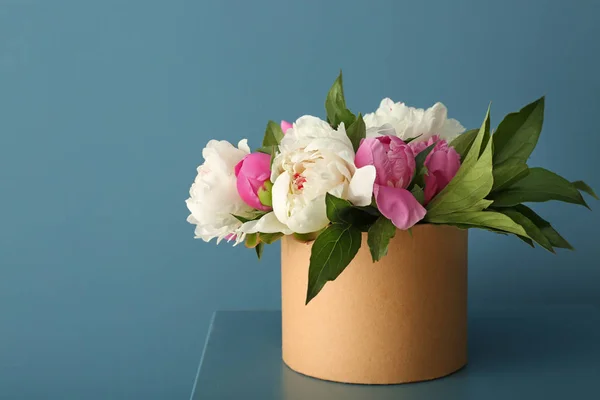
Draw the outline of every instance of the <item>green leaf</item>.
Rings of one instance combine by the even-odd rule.
[[[293,233],[294,238],[302,242],[309,242],[314,240],[318,237],[321,232],[314,232],[310,233],[303,234],[297,233]]]
[[[234,217],[239,221],[243,223],[260,219],[261,218],[266,214],[265,212],[257,211],[246,217],[245,216],[241,216],[233,214],[230,214]]]
[[[542,168],[530,168],[528,175],[499,192],[493,193],[490,197],[494,202],[494,207],[511,207],[526,202],[543,202],[552,200],[556,200],[585,206],[589,208],[587,204],[577,189],[567,180],[552,172]]]
[[[331,193],[326,193],[325,201],[326,205],[326,209],[327,217],[331,222],[337,222],[344,223],[348,222],[344,217],[344,211],[348,211],[352,206],[352,205],[349,201],[342,199],[330,194]]]
[[[396,234],[396,228],[390,220],[383,216],[380,216],[368,231],[367,243],[368,243],[373,262],[377,262],[386,255],[387,255],[389,242]]]
[[[506,162],[499,165],[498,166],[494,165],[493,170],[493,177],[494,181],[493,185],[492,192],[497,191],[516,182],[526,176],[529,172],[528,165],[522,162],[517,161],[513,162]]]
[[[588,194],[597,200],[600,200],[600,199],[589,185],[587,185],[584,181],[578,180],[580,181],[576,181],[572,182],[572,185],[579,190],[584,192]]]
[[[272,207],[272,189],[273,185],[270,180],[266,180],[263,184],[264,185],[258,189],[257,195],[261,204],[268,207]]]
[[[474,226],[458,223],[444,223],[444,225],[452,226],[462,230],[466,230],[472,228],[476,228],[489,231],[496,234],[505,235],[512,235],[518,238],[526,243],[532,247],[534,247],[533,241],[529,238],[522,236],[509,232],[504,231],[504,230],[481,226]]]
[[[524,215],[514,208],[505,208],[498,211],[509,217],[516,223],[522,226],[527,233],[527,236],[532,239],[536,242],[541,246],[551,252],[554,253],[552,245],[548,239],[535,223],[528,218]]]
[[[271,146],[271,148],[270,169],[272,170],[273,163],[277,154],[277,146]]]
[[[359,114],[357,119],[346,129],[347,134],[353,146],[355,152],[357,151],[360,145],[362,139],[366,138],[366,127],[365,123],[361,114]]]
[[[330,221],[336,223],[345,223],[353,226],[362,231],[367,231],[377,218],[377,215],[373,215],[369,210],[365,210],[364,207],[354,207],[349,201],[338,198],[328,193],[327,192],[325,200],[327,216]]]
[[[515,222],[507,216],[501,213],[487,210],[489,211],[482,211],[461,213],[457,213],[442,215],[431,218],[429,222],[440,224],[459,224],[463,226],[467,226],[487,229],[498,230],[519,235],[525,237],[529,237],[523,227]]]
[[[246,234],[245,244],[247,248],[252,248],[256,247],[259,243],[258,238],[258,234],[256,233],[252,233],[250,234]]]
[[[258,152],[266,154],[272,155],[272,152],[273,146],[264,146],[256,149],[256,152]]]
[[[423,187],[425,185],[424,181],[424,177],[427,172],[427,168],[423,165],[427,157],[431,152],[434,148],[436,144],[434,143],[423,150],[419,152],[415,158],[415,169],[414,176],[412,180],[413,185],[417,185]]]
[[[492,200],[482,199],[468,208],[461,211],[462,212],[469,212],[482,211],[488,208],[493,202]]]
[[[517,235],[513,235],[516,237],[521,240],[527,244],[531,247],[533,248],[535,247],[534,244],[533,240],[530,240],[532,239]]]
[[[541,98],[522,108],[519,112],[508,114],[500,124],[493,136],[494,148],[494,153],[493,162],[495,165],[510,161],[515,161],[525,163],[536,146],[543,125],[544,109],[544,97]]]
[[[432,199],[427,206],[428,211],[426,217],[428,221],[437,216],[459,212],[464,212],[465,210],[476,211],[478,206],[482,210],[487,203],[481,201],[489,194],[493,185],[492,164],[492,141],[488,141],[487,145],[479,158],[481,145],[490,126],[489,117],[490,110],[489,107],[486,116],[469,152],[462,163],[456,175],[442,191]]]
[[[309,269],[308,284],[306,302],[307,305],[322,289],[327,282],[335,280],[339,275],[343,271],[356,255],[361,245],[361,231],[346,224],[332,224],[318,236],[312,246]]]
[[[356,209],[364,212],[376,217],[379,217],[381,214],[377,208],[376,204],[374,201],[372,205],[364,206],[354,206],[352,207]]]
[[[262,144],[263,147],[268,147],[280,145],[279,144],[284,135],[282,130],[280,124],[273,121],[269,121],[267,125],[264,137]]]
[[[478,129],[474,129],[465,132],[456,137],[450,144],[451,148],[452,146],[458,152],[462,160],[467,155],[479,131]]]
[[[271,244],[278,240],[284,236],[283,233],[277,232],[279,233],[259,233],[258,236],[260,242],[267,244]]]
[[[422,205],[424,204],[425,198],[423,189],[418,185],[415,184],[412,189],[411,192],[412,194],[418,202]]]
[[[424,166],[424,163],[427,157],[435,147],[436,143],[433,143],[420,152],[415,156],[415,170],[418,170]]]
[[[422,136],[422,134],[420,134],[416,136],[415,137],[409,138],[405,140],[404,139],[405,144],[408,144],[418,138]]]
[[[344,94],[342,73],[341,71],[328,93],[325,104],[328,122],[335,128],[343,121],[347,128],[355,121],[356,117],[347,109]]]
[[[234,215],[236,214],[230,214],[234,217],[239,221],[243,223],[245,223],[251,221],[253,220],[242,216]]]
[[[463,160],[461,165],[465,165],[470,166],[474,165],[483,155],[481,150],[484,149],[483,144],[486,139],[489,135],[490,129],[490,112],[491,106],[488,106],[487,112],[483,122],[468,152]],[[491,146],[487,146],[490,147],[490,154],[492,151]]]
[[[545,220],[536,213],[531,209],[524,205],[519,205],[515,206],[515,210],[519,212],[530,220],[539,228],[544,235],[549,241],[553,247],[558,248],[563,248],[571,250],[575,250],[567,240],[566,240],[553,228],[549,222]]]
[[[255,248],[256,254],[257,254],[257,258],[260,260],[262,256],[263,252],[264,244],[262,243],[258,243]]]

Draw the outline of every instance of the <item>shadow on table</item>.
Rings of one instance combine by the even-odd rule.
[[[295,372],[282,364],[282,400],[315,399],[373,400],[396,399],[408,400],[417,399],[452,399],[483,398],[492,394],[495,399],[510,396],[517,392],[522,395],[528,393],[535,396],[541,385],[546,388],[552,387],[557,395],[570,393],[570,384],[565,384],[567,378],[574,384],[579,381],[583,383],[600,376],[590,371],[590,365],[597,365],[592,354],[598,354],[598,344],[590,339],[594,336],[581,327],[587,322],[573,315],[567,318],[551,314],[537,315],[535,319],[530,319],[525,316],[495,315],[471,319],[469,327],[469,364],[461,370],[449,376],[432,381],[399,385],[358,385],[327,382],[305,376]],[[568,377],[564,376],[565,364],[570,366]],[[577,324],[573,324],[573,318],[577,318]],[[590,321],[590,329],[596,326]]]

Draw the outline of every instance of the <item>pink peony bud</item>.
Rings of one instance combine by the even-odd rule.
[[[282,120],[281,123],[281,128],[284,134],[286,133],[288,129],[292,128],[292,123]]]
[[[270,155],[258,152],[246,155],[235,167],[235,175],[237,179],[237,192],[245,203],[254,208],[263,211],[270,211],[272,208],[270,203],[267,199],[272,186],[270,180],[271,171],[270,170]]]
[[[373,191],[379,211],[393,222],[398,229],[408,229],[422,219],[427,212],[423,207],[406,188],[411,182],[415,168],[415,161],[412,149],[403,141],[399,138],[394,136],[381,136],[363,140],[356,154],[355,163],[358,168],[368,165],[375,165],[376,175]]]
[[[411,144],[415,156],[426,148],[435,143],[433,150],[427,156],[424,164],[427,169],[427,173],[425,176],[425,187],[424,191],[425,197],[425,204],[429,203],[437,194],[443,190],[454,177],[460,167],[460,156],[453,147],[448,146],[447,140],[440,140],[438,136],[434,136],[427,141]]]

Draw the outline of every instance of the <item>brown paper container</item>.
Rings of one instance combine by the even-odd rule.
[[[356,257],[335,281],[327,283],[323,289],[309,304],[305,304],[311,243],[302,243],[289,236],[282,238],[282,334],[283,360],[292,369],[303,374],[322,379],[350,383],[373,384],[394,384],[434,379],[453,373],[467,364],[467,231],[449,227],[423,224],[413,227],[411,236],[405,231],[398,231],[390,243],[388,255],[377,263],[373,263],[366,241],[368,237],[363,233],[363,244]]]

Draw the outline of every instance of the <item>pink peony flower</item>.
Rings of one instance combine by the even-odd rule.
[[[355,163],[358,168],[368,165],[375,165],[376,175],[373,191],[379,211],[386,217],[392,221],[397,228],[405,230],[411,227],[423,218],[426,213],[425,209],[406,188],[411,182],[415,168],[415,161],[412,149],[403,141],[399,138],[394,136],[380,136],[373,138],[368,138],[363,140],[356,154]]]
[[[434,136],[425,142],[413,143],[409,144],[413,150],[415,156],[426,148],[435,143],[433,150],[427,156],[424,164],[427,169],[425,177],[425,186],[424,190],[425,198],[425,204],[429,203],[437,194],[443,190],[454,177],[460,167],[460,156],[453,147],[448,146],[447,140],[440,140],[438,136]]]
[[[245,203],[254,208],[263,211],[268,211],[272,210],[270,199],[270,192],[272,185],[270,181],[270,155],[258,152],[246,155],[235,167],[235,175],[237,179],[237,192]]]
[[[281,124],[281,128],[284,134],[288,131],[287,130],[293,127],[292,123],[288,122],[284,120],[282,120],[280,126]]]

